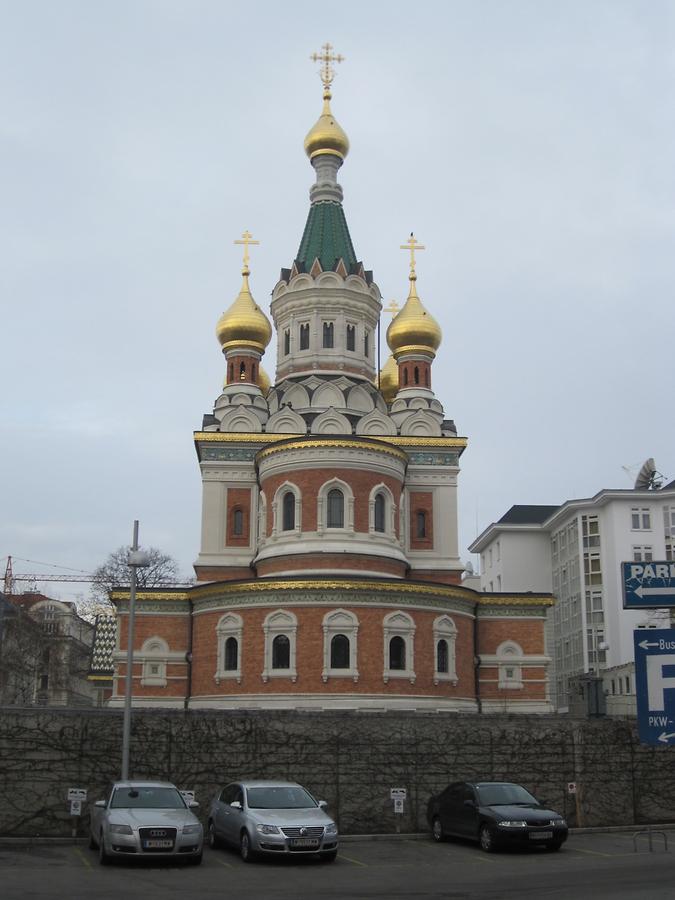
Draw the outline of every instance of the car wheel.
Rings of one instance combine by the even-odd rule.
[[[98,846],[99,854],[99,863],[104,866],[109,865],[111,861],[110,857],[105,848],[105,844],[104,840],[103,831],[101,831],[99,837]]]
[[[434,817],[432,824],[432,836],[434,841],[438,843],[442,842],[444,840],[444,836],[441,823],[439,817]]]
[[[255,854],[251,847],[251,841],[248,832],[244,830],[241,834],[240,841],[240,854],[243,861],[247,863],[251,862],[255,859]]]
[[[210,820],[209,819],[207,833],[208,840],[208,844],[211,849],[215,849],[219,847],[220,843],[215,827],[214,821]]]
[[[563,843],[559,841],[555,841],[550,843],[546,844],[546,850],[550,852],[559,851]]]
[[[332,862],[336,860],[338,850],[333,850],[321,853],[321,861],[326,862]]]
[[[495,851],[495,841],[493,833],[489,825],[483,824],[480,829],[479,834],[479,842],[481,847],[484,851],[489,853]]]

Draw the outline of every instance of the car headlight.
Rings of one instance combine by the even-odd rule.
[[[183,834],[194,834],[202,832],[202,826],[199,824],[191,824],[183,826],[182,830]]]
[[[566,821],[562,818],[551,819],[551,824],[552,824],[559,827],[565,827],[566,825]]]
[[[332,824],[327,825],[325,829],[325,834],[331,834],[329,835],[337,834],[338,831],[337,826],[335,823],[330,823]]]
[[[523,820],[503,820],[498,823],[500,827],[527,827],[528,823]]]
[[[110,833],[115,834],[124,834],[129,835],[133,834],[133,830],[129,825],[125,824],[110,824],[109,829]]]
[[[280,829],[276,825],[258,824],[256,827],[256,829],[259,833],[268,835],[273,834],[280,834]]]

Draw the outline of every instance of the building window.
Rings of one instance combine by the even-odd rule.
[[[419,374],[419,367],[415,366],[414,369],[414,383],[415,385],[419,385],[420,381]]]
[[[448,645],[447,641],[443,638],[437,641],[436,650],[436,670],[437,674],[447,674],[449,662]]]
[[[246,379],[246,366],[244,362],[240,363],[239,373],[239,377],[240,381],[245,381]]]
[[[290,531],[295,529],[295,513],[296,501],[295,496],[292,491],[288,491],[283,495],[282,508],[282,516],[283,522],[282,527],[284,531]]]
[[[326,523],[328,528],[344,528],[344,497],[341,491],[337,489],[332,489],[328,492],[327,499],[327,512]]]
[[[243,625],[242,617],[234,613],[226,613],[220,619],[216,627],[217,647],[217,664],[215,676],[216,683],[220,683],[220,679],[236,679],[239,684],[241,680],[241,656]]]
[[[265,663],[262,675],[263,681],[267,682],[270,677],[290,677],[293,682],[297,681],[296,662],[296,648],[297,620],[294,614],[283,610],[277,610],[266,617],[263,626],[265,638]]]
[[[300,325],[299,333],[300,339],[300,350],[308,350],[310,341],[310,327],[308,323]]]
[[[366,330],[364,334],[364,354],[367,359],[370,354],[370,333]]]
[[[161,637],[155,636],[146,640],[142,646],[140,656],[142,667],[141,684],[144,686],[165,687],[167,683],[167,665],[169,654],[168,644]]]
[[[633,561],[638,562],[651,562],[653,559],[653,546],[640,545],[642,546],[632,546]]]
[[[385,684],[392,678],[407,678],[411,683],[415,683],[414,658],[414,646],[415,624],[411,617],[406,613],[398,611],[385,616],[383,623],[384,653],[385,664],[383,678]]]
[[[244,516],[242,508],[235,508],[233,511],[233,535],[239,537],[243,535],[244,527]]]
[[[375,495],[374,510],[374,530],[381,533],[385,533],[386,502],[384,493],[380,492]]]
[[[284,332],[284,342],[283,349],[284,355],[289,355],[290,351],[290,330],[286,329]]]
[[[347,324],[346,329],[346,347],[347,351],[355,351],[355,326],[351,324]]]
[[[634,530],[651,530],[651,517],[649,508],[631,508],[631,528]]]
[[[353,613],[341,609],[326,614],[323,621],[324,645],[324,663],[322,677],[325,683],[329,677],[351,677],[354,682],[358,682],[357,654],[358,619]]]
[[[522,664],[523,652],[521,647],[513,641],[506,641],[497,648],[497,655],[499,670],[499,677],[498,688],[503,690],[506,689],[523,689],[522,672]]]
[[[403,381],[404,385],[408,386],[408,373],[407,369],[403,369]]]
[[[323,322],[323,340],[322,344],[323,348],[333,348],[334,344],[334,326],[332,322]]]
[[[419,539],[423,539],[427,537],[427,516],[426,512],[421,510],[416,512],[416,537]]]

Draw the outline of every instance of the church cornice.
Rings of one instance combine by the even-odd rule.
[[[304,436],[300,434],[234,433],[205,432],[194,432],[194,441],[200,443],[233,443],[267,445],[281,441],[302,439]],[[465,449],[469,440],[465,437],[423,437],[401,436],[385,436],[375,439],[383,443],[387,443],[397,447]]]

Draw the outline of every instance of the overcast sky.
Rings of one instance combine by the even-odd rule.
[[[291,265],[301,239],[314,174],[303,152],[303,137],[321,112],[321,83],[309,55],[328,40],[345,56],[334,85],[333,112],[351,140],[351,151],[339,175],[356,255],[373,271],[385,301],[406,299],[408,254],[398,248],[412,230],[428,249],[418,257],[418,289],[424,303],[442,325],[444,337],[433,371],[434,389],[468,443],[459,480],[461,556],[479,531],[516,503],[554,504],[633,483],[625,471],[653,455],[660,472],[675,478],[674,362],[675,202],[675,0],[445,0],[441,2],[239,3],[211,0],[5,0],[0,3],[0,480],[0,554],[89,570],[131,537],[133,518],[140,519],[141,541],[172,553],[187,576],[199,549],[201,484],[192,438],[220,391],[225,368],[213,327],[240,288],[241,249],[231,243],[247,227],[262,244],[252,250],[252,290],[265,311],[281,267]],[[17,560],[14,571],[43,570]]]

